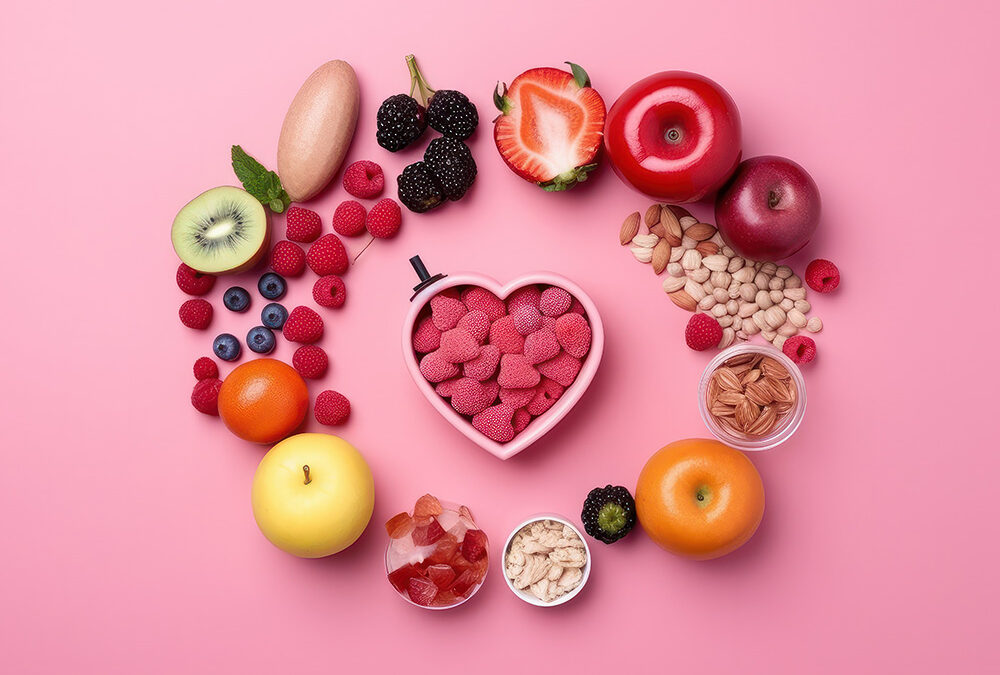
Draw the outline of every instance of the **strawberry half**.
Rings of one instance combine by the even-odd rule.
[[[595,158],[601,146],[606,110],[602,97],[591,87],[587,73],[577,65],[568,62],[573,73],[553,68],[538,68],[526,71],[513,80],[509,88],[499,83],[493,101],[502,114],[495,121],[494,136],[497,147],[506,164],[518,175],[548,191],[566,190],[583,181],[596,165]]]

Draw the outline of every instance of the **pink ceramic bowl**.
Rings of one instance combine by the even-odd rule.
[[[402,328],[402,345],[404,360],[416,385],[435,409],[457,429],[473,442],[502,460],[512,457],[542,437],[564,417],[580,399],[590,384],[600,364],[604,346],[604,329],[596,305],[582,289],[570,280],[552,272],[536,272],[523,275],[503,285],[488,276],[475,273],[460,273],[446,276],[423,288],[413,298]],[[575,380],[549,410],[535,419],[513,439],[506,443],[499,443],[488,438],[475,429],[468,420],[454,410],[448,401],[437,394],[433,386],[420,373],[418,361],[412,347],[412,336],[419,315],[431,298],[442,290],[458,286],[480,286],[505,299],[518,288],[534,284],[556,285],[566,290],[584,306],[592,332],[591,347]]]

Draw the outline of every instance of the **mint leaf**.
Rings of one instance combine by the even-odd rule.
[[[282,213],[292,201],[282,187],[280,179],[276,173],[268,170],[256,160],[245,152],[240,146],[234,145],[231,149],[231,159],[234,172],[243,185],[245,190],[276,213]]]

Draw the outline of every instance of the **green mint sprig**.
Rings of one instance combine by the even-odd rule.
[[[245,190],[276,213],[282,213],[291,203],[290,198],[283,188],[278,176],[274,171],[270,171],[248,154],[238,145],[233,145],[231,149],[232,166],[237,177],[243,185]]]

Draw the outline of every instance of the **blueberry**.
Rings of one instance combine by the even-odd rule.
[[[250,306],[250,295],[243,287],[234,286],[226,290],[224,296],[224,304],[227,309],[236,312],[243,312]]]
[[[264,354],[270,353],[275,347],[276,342],[273,332],[269,329],[263,326],[256,326],[249,331],[247,335],[247,344],[249,349],[257,353]]]
[[[258,289],[260,293],[265,299],[274,300],[281,298],[286,292],[286,283],[283,277],[275,273],[266,273],[258,280]]]
[[[221,359],[227,361],[235,361],[240,357],[241,351],[241,345],[238,339],[232,334],[224,333],[217,336],[213,343],[213,352]]]
[[[264,326],[273,329],[281,329],[288,317],[288,312],[284,306],[278,303],[270,303],[263,308],[261,315],[261,321]]]

